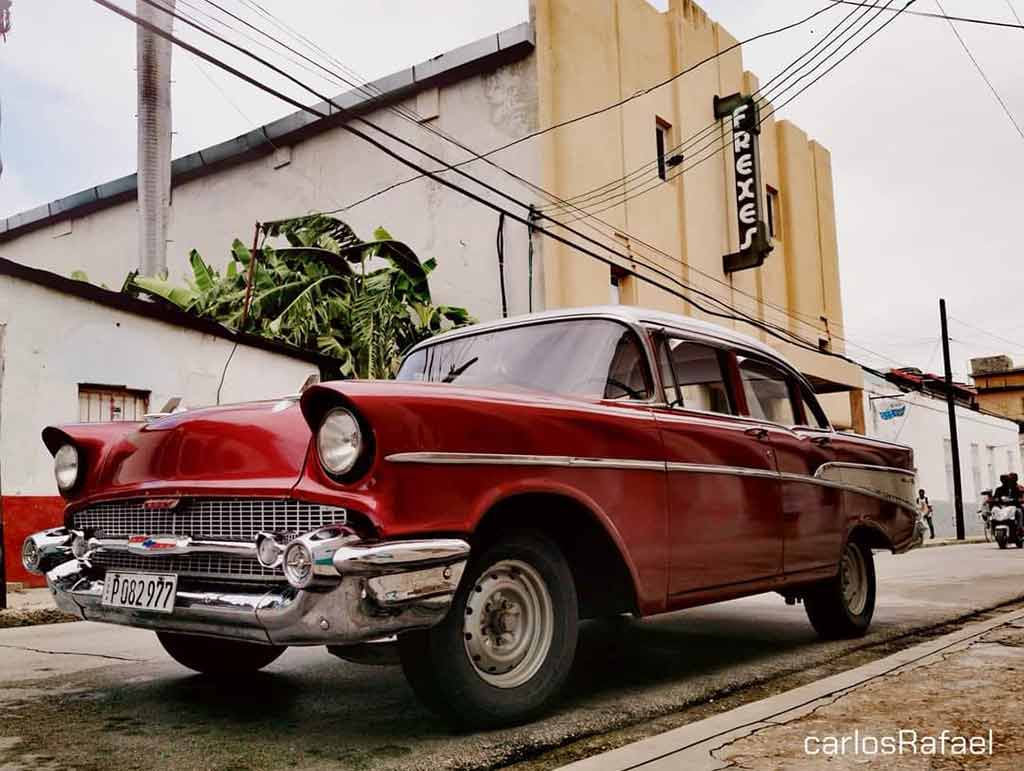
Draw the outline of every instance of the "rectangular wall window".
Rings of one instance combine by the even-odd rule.
[[[779,195],[778,191],[770,186],[766,186],[766,209],[768,233],[770,237],[776,240],[781,240],[781,212],[779,206]]]
[[[951,439],[944,439],[943,444],[945,468],[945,473],[947,485],[947,500],[954,500],[953,468]]]
[[[989,489],[995,488],[998,484],[998,478],[996,473],[995,448],[994,446],[988,446],[986,450],[987,463],[986,461],[987,483]]]
[[[670,138],[671,125],[660,119],[656,119],[655,133],[658,174],[661,180],[667,181],[668,177],[668,168],[667,153],[671,147]]]
[[[123,386],[117,386],[90,384],[79,384],[79,422],[89,423],[117,421],[141,421],[148,410],[150,392],[145,390],[129,389]]]
[[[983,487],[982,482],[979,447],[977,443],[970,444],[970,456],[972,476],[973,490],[975,497],[978,497],[980,491]]]

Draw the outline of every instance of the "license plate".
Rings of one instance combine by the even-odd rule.
[[[166,613],[173,612],[176,593],[177,574],[165,574],[129,573],[108,571],[105,576],[104,587],[101,604],[105,606],[127,608]]]

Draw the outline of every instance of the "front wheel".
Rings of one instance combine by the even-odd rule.
[[[272,663],[285,651],[285,647],[167,632],[157,632],[157,637],[167,653],[180,664],[197,672],[214,676],[236,676],[255,672]]]
[[[995,537],[997,544],[1000,549],[1006,549],[1008,544],[1008,537],[1004,531],[998,531]]]
[[[805,610],[812,625],[822,639],[839,639],[860,637],[866,633],[873,615],[876,592],[876,578],[872,552],[868,547],[856,542],[849,542],[844,548],[840,561],[838,575],[809,589],[804,598]]]
[[[414,691],[426,705],[456,725],[468,727],[493,727],[524,722],[543,712],[565,683],[574,658],[577,639],[578,608],[573,576],[559,547],[548,537],[540,532],[524,531],[505,536],[471,560],[445,620],[431,629],[400,635],[399,650],[403,671]]]

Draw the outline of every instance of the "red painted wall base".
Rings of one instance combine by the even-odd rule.
[[[28,573],[21,564],[21,547],[25,538],[35,532],[63,525],[64,500],[59,496],[3,496],[0,514],[3,518],[4,541],[3,545],[6,577],[9,582],[19,582],[31,587],[42,587],[46,585],[45,578]]]

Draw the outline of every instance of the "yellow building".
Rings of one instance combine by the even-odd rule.
[[[733,37],[689,0],[671,0],[663,13],[644,0],[531,0],[529,21],[406,68],[317,106],[328,118],[298,112],[173,161],[167,264],[172,281],[190,277],[188,254],[194,248],[216,267],[224,266],[232,239],[250,240],[254,224],[325,210],[335,212],[365,238],[382,225],[421,255],[438,259],[429,284],[437,302],[465,306],[481,320],[545,309],[616,301],[695,315],[757,335],[789,357],[814,382],[835,425],[863,430],[860,369],[818,351],[844,352],[843,320],[831,169],[829,152],[790,122],[775,120],[769,104],[762,105],[758,163],[751,148],[735,141],[742,121],[727,109],[715,114],[716,97],[756,95],[759,80],[743,68],[742,56]],[[117,287],[138,264],[136,178],[130,174],[0,220],[0,257],[67,276],[81,269],[95,282]],[[445,161],[563,222],[573,220],[574,235],[543,219],[541,225],[602,253],[613,265],[599,262],[411,170],[342,129],[354,115],[401,136],[407,144],[385,141],[418,164],[437,169]],[[743,219],[762,221],[773,248],[760,267],[726,272],[723,257],[738,252]],[[713,314],[736,315],[732,308],[805,341],[811,351],[785,342],[747,323]],[[524,216],[526,209],[448,170],[444,177]],[[0,323],[34,311],[13,298],[0,306]],[[740,196],[741,184],[758,193],[757,214]],[[468,154],[507,146],[489,157],[500,169]],[[537,186],[576,205],[559,208]],[[706,58],[710,61],[660,87],[654,87]],[[630,272],[670,286],[671,293],[645,283]],[[614,253],[586,243],[584,236],[612,246]],[[553,124],[602,111],[550,131]]]
[[[543,135],[543,186],[566,200],[582,194],[578,205],[611,227],[584,218],[575,223],[614,232],[622,250],[634,258],[631,269],[667,283],[643,265],[653,264],[684,282],[829,351],[845,352],[831,163],[828,150],[789,121],[774,119],[770,105],[761,105],[760,170],[773,249],[762,267],[726,274],[722,257],[739,249],[732,151],[714,152],[729,139],[722,122],[693,147],[660,185],[654,168],[639,179],[630,172],[650,166],[660,146],[675,147],[715,125],[714,98],[739,92],[750,96],[758,91],[758,78],[744,69],[738,48],[618,108]],[[659,12],[644,0],[534,0],[540,126],[551,125],[628,98],[738,42],[691,0],[671,0],[666,12]],[[822,393],[836,392],[825,400],[834,423],[863,431],[861,370],[843,361],[786,344],[748,324],[706,315],[689,303],[632,277],[615,277],[615,269],[578,255],[571,247],[548,242],[544,249],[545,295],[548,308],[606,302],[614,280],[620,301],[703,317],[761,337],[793,360]],[[686,291],[706,307],[714,304]]]
[[[977,392],[977,404],[982,410],[1004,416],[1024,425],[1024,367],[1015,367],[1011,357],[1001,355],[971,359],[972,375]]]

